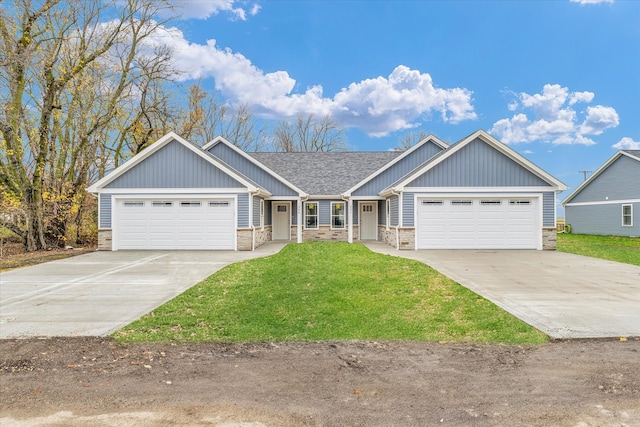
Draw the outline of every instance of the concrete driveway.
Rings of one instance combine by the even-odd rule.
[[[259,247],[255,252],[225,251],[138,251],[96,252],[66,259],[0,273],[0,339],[10,338],[48,336],[94,336],[107,335],[156,308],[228,264],[248,259],[267,256],[278,252],[285,244],[273,242]]]
[[[526,322],[554,338],[583,338],[640,336],[640,267],[555,251],[501,250],[438,250],[398,251],[385,244],[373,243],[366,246],[377,252],[414,259],[424,263],[491,301]]]

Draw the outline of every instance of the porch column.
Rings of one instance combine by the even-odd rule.
[[[302,200],[298,200],[297,207],[297,243],[302,243],[302,222],[303,202]]]
[[[347,203],[349,205],[347,206],[348,216],[348,243],[353,243],[353,203],[351,198],[350,197]]]

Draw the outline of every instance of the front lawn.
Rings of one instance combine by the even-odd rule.
[[[557,250],[571,253],[636,265],[640,265],[640,238],[629,237],[571,234],[558,233]]]
[[[415,340],[473,342],[539,343],[547,341],[547,336],[477,295],[425,265],[416,261],[374,253],[363,245],[332,242],[309,242],[289,245],[276,255],[230,265],[159,308],[114,334],[119,341],[168,341],[189,342],[204,341],[227,342],[250,341],[357,340]]]

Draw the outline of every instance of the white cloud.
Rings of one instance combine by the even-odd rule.
[[[610,3],[612,3],[616,0],[570,0],[570,2],[579,3],[583,5],[590,4]]]
[[[576,105],[592,102],[595,97],[594,92],[570,92],[568,88],[555,84],[546,84],[541,93],[531,94],[523,93],[515,94],[516,100],[508,103],[507,108],[516,113],[510,118],[501,119],[495,122],[490,132],[496,134],[505,144],[537,141],[558,144],[575,144],[592,145],[596,143],[588,135],[600,135],[607,129],[618,126],[619,122],[618,114],[614,108],[600,105],[586,107],[586,112],[576,110]]]
[[[178,28],[166,28],[149,43],[168,44],[172,48],[175,67],[182,68],[179,79],[183,81],[212,77],[218,90],[233,103],[247,103],[255,113],[263,117],[279,119],[295,117],[300,114],[333,115],[343,126],[356,127],[373,136],[383,136],[398,130],[413,128],[419,125],[422,120],[431,119],[434,114],[445,122],[454,123],[477,118],[472,103],[472,92],[464,88],[443,89],[435,86],[430,75],[400,64],[387,77],[381,76],[351,83],[332,97],[325,96],[321,85],[310,86],[302,93],[293,92],[297,82],[285,71],[265,72],[254,65],[242,54],[218,47],[215,40],[210,40],[205,44],[192,43],[185,39],[183,33]]]
[[[261,8],[257,3],[254,3],[248,11],[243,7],[237,7],[238,3],[244,4],[248,2],[240,2],[236,0],[168,0],[182,19],[206,19],[219,13],[224,12],[230,15],[232,20],[240,20],[245,21],[247,18],[247,13],[252,16],[255,16]]]
[[[609,128],[616,127],[619,123],[619,117],[615,109],[611,107],[606,107],[599,105],[597,106],[587,108],[587,116],[580,128],[580,132],[584,134],[590,134],[599,135]]]
[[[629,137],[623,137],[619,142],[613,145],[612,144],[612,148],[620,150],[640,150],[640,142],[636,141]]]

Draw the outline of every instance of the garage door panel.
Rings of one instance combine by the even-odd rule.
[[[235,201],[231,199],[220,199],[186,200],[164,198],[160,200],[147,200],[143,202],[119,201],[116,205],[117,212],[114,232],[116,236],[114,249],[235,249]],[[210,207],[210,203],[216,206],[222,206],[222,209],[215,209]]]
[[[417,237],[416,247],[420,249],[536,249],[539,237],[536,203],[536,199],[517,199],[514,204],[510,198],[499,198],[485,199],[468,197],[464,198],[418,199],[417,208]]]

